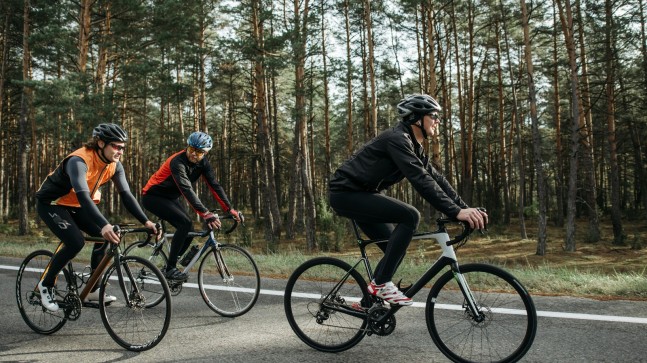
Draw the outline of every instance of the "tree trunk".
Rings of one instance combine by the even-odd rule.
[[[637,189],[641,198],[642,204],[644,209],[647,210],[647,177],[643,165],[643,156],[641,148],[641,139],[637,131],[638,128],[635,121],[630,122],[632,139],[634,147],[634,163],[637,176]],[[639,1],[640,22],[641,53],[643,68],[643,89],[647,89],[647,37],[645,29],[645,24],[646,20],[645,16],[644,1]],[[643,98],[642,104],[647,104],[647,94],[643,92],[642,96]]]
[[[202,3],[199,17],[199,33],[198,46],[199,68],[199,80],[198,78],[199,86],[199,130],[209,133],[206,114],[206,72],[205,65],[206,61],[205,38],[205,30],[206,26],[205,21],[206,14],[204,14],[204,6]]]
[[[522,127],[521,116],[518,107],[517,92],[514,80],[515,78],[512,66],[514,64],[511,59],[510,54],[511,46],[510,48],[506,22],[506,14],[503,6],[503,2],[500,2],[502,17],[503,17],[502,26],[503,33],[506,46],[506,52],[507,62],[509,66],[510,79],[511,83],[512,104],[513,110],[512,114],[511,129],[510,137],[515,137],[517,145],[517,150],[515,158],[519,176],[519,185],[517,209],[520,227],[520,237],[527,240],[527,233],[525,223],[524,211],[525,193],[525,168],[523,162],[523,146],[521,137],[522,131]]]
[[[347,156],[351,156],[354,150],[353,141],[353,96],[352,81],[353,73],[351,53],[350,17],[349,16],[350,11],[349,7],[350,5],[349,0],[345,0],[344,5],[345,28],[346,34],[346,98],[346,114],[347,120],[346,128],[347,146]]]
[[[605,0],[606,30],[605,35],[606,39],[606,85],[607,107],[607,128],[609,148],[609,178],[611,190],[611,217],[613,228],[614,238],[613,245],[624,245],[624,240],[620,206],[620,186],[616,136],[615,113],[615,92],[614,88],[615,82],[615,40],[613,35],[614,25],[611,0]]]
[[[465,67],[465,72],[466,80],[465,85],[467,96],[467,102],[464,106],[466,110],[465,118],[461,125],[462,173],[462,186],[461,195],[467,204],[472,204],[473,194],[473,154],[474,110],[474,71],[475,67],[474,62],[474,39],[475,35],[474,14],[474,3],[470,0],[467,5],[468,9],[467,21],[468,23],[469,50],[466,58]]]
[[[111,3],[110,1],[104,1],[101,6],[104,18],[104,19],[100,26],[100,32],[102,40],[99,44],[99,51],[97,67],[95,77],[95,92],[100,95],[104,92],[106,81],[106,72],[109,54],[109,50],[107,46],[107,39],[110,33],[111,21],[111,11],[110,7]]]
[[[4,111],[5,85],[5,81],[7,74],[7,57],[9,53],[9,43],[8,38],[10,13],[9,4],[8,2],[4,4],[6,12],[3,21],[2,33],[5,35],[2,38],[2,54],[0,57],[0,155],[5,155],[5,147],[6,143],[4,135],[5,130],[3,109]],[[4,221],[8,213],[5,203],[8,198],[5,198],[5,183],[6,179],[5,174],[5,157],[0,157],[0,221]]]
[[[564,227],[564,167],[562,154],[563,154],[561,123],[560,87],[558,48],[557,37],[558,39],[558,31],[556,26],[557,22],[557,12],[555,9],[555,4],[553,4],[553,9],[554,13],[553,20],[555,25],[555,29],[553,33],[553,85],[554,90],[553,97],[555,136],[556,170],[555,175],[556,210],[555,213],[555,225],[559,227]]]
[[[28,220],[28,201],[29,189],[27,175],[27,164],[28,148],[27,136],[29,119],[29,106],[31,93],[27,85],[23,85],[22,89],[19,128],[19,145],[24,146],[18,148],[18,157],[19,161],[18,170],[18,205],[19,235],[27,235],[30,231]],[[29,44],[30,28],[30,0],[24,0],[23,35],[22,79],[26,83],[30,78],[30,71],[31,57]],[[35,148],[35,145],[30,146]]]
[[[573,34],[573,23],[572,10],[570,0],[555,0],[559,8],[560,20],[565,39],[569,61],[570,70],[571,108],[571,140],[569,171],[569,178],[567,200],[567,213],[565,243],[565,250],[573,253],[576,249],[576,244],[575,237],[576,227],[575,222],[576,216],[577,188],[578,156],[580,141],[580,132],[579,134],[580,123],[581,105],[578,92],[579,87],[577,58],[575,52],[575,42]]]
[[[591,106],[589,81],[587,60],[584,33],[584,26],[580,25],[578,31],[580,50],[580,56],[582,95],[581,97],[583,113],[581,113],[580,126],[580,131],[581,135],[580,140],[582,144],[581,171],[583,175],[582,182],[582,196],[586,203],[586,207],[589,223],[587,241],[591,243],[598,242],[600,238],[599,221],[597,207],[597,194],[595,170],[594,149],[593,128]],[[580,0],[575,0],[577,20],[578,24],[583,24],[580,6]]]
[[[91,9],[93,0],[80,0],[79,27],[79,53],[77,61],[78,71],[83,74],[86,70],[87,61],[89,50],[89,44],[91,24]]]
[[[260,146],[261,185],[263,198],[263,206],[265,218],[266,232],[266,238],[269,242],[271,248],[279,241],[281,230],[281,218],[279,209],[274,176],[273,153],[270,131],[267,120],[266,92],[264,83],[265,75],[263,51],[264,47],[263,22],[260,16],[261,6],[260,1],[254,0],[252,3],[252,16],[253,36],[256,43],[256,47],[259,51],[257,57],[254,61],[254,115],[257,125],[257,140]]]
[[[464,138],[463,132],[465,116],[464,107],[462,76],[460,57],[461,52],[459,48],[458,31],[456,23],[455,3],[451,2],[450,8],[451,30],[454,41],[454,49],[456,66],[455,70],[456,74],[456,85],[458,105],[458,115],[461,125],[461,138]],[[462,172],[461,170],[461,175],[455,179],[457,183],[461,183]],[[456,174],[458,175],[459,171],[459,167],[455,167]],[[457,163],[458,159],[454,161]]]
[[[364,0],[364,17],[367,35],[368,55],[367,63],[368,65],[368,77],[370,85],[369,122],[369,133],[368,138],[374,138],[377,134],[377,98],[376,94],[377,92],[376,88],[374,58],[374,47],[371,13],[370,0]]]
[[[507,157],[508,151],[505,122],[505,98],[503,92],[504,89],[503,76],[501,49],[499,36],[500,32],[499,30],[500,22],[495,22],[496,44],[496,59],[497,71],[498,91],[499,141],[500,145],[499,156],[499,171],[503,202],[503,210],[495,213],[502,213],[502,218],[497,220],[502,220],[503,224],[509,224],[510,220],[511,208],[509,178],[506,166],[511,163]]]
[[[307,122],[306,118],[305,79],[306,81],[305,70],[306,49],[308,29],[309,0],[305,0],[304,4],[300,4],[300,0],[294,0],[294,31],[293,46],[295,70],[295,92],[296,96],[295,103],[295,118],[296,122],[295,129],[295,148],[293,151],[295,159],[295,165],[298,165],[298,171],[294,175],[296,182],[300,182],[305,199],[306,229],[306,240],[309,252],[315,250],[317,246],[315,235],[316,225],[316,209],[314,201],[314,196],[311,179],[308,172],[308,147],[306,127]]]
[[[329,92],[328,69],[327,64],[328,56],[326,46],[326,24],[324,14],[325,14],[324,7],[324,1],[321,4],[321,25],[322,55],[323,71],[322,69],[323,77],[323,91],[324,113],[323,117],[324,119],[324,133],[325,143],[324,150],[325,154],[324,163],[325,161],[324,170],[324,187],[327,190],[328,183],[330,179],[330,175],[332,171],[331,145],[330,128],[330,107]]]
[[[537,112],[537,103],[532,56],[532,50],[530,41],[528,12],[525,0],[521,0],[522,20],[524,39],[525,60],[526,62],[529,90],[530,112],[532,123],[533,146],[535,166],[535,171],[537,179],[537,196],[539,209],[538,218],[538,226],[537,247],[536,254],[541,256],[545,255],[546,251],[547,230],[546,227],[546,213],[547,195],[545,187],[545,176],[544,176],[541,145],[541,137],[539,129],[539,122]]]

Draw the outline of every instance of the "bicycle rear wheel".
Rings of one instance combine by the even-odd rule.
[[[358,344],[365,335],[367,327],[367,315],[351,306],[353,302],[360,302],[362,307],[367,308],[370,300],[366,291],[367,285],[360,273],[345,262],[334,258],[322,257],[307,261],[296,269],[287,282],[284,299],[284,305],[286,316],[291,327],[298,337],[309,346],[315,349],[326,352],[338,352],[346,350]]]
[[[123,254],[129,256],[133,255],[143,257],[149,261],[159,269],[163,271],[166,267],[168,260],[168,258],[166,254],[161,247],[158,251],[154,251],[153,244],[146,241],[137,241],[127,247]],[[146,307],[153,307],[159,304],[164,298],[164,294],[159,283],[158,285],[156,281],[152,280],[152,275],[148,276],[142,274],[138,277],[141,278],[141,287],[146,297]]]
[[[537,326],[536,310],[531,297],[522,285],[509,273],[495,266],[483,264],[467,264],[460,267],[460,271],[471,291],[480,313],[477,318],[472,315],[452,271],[444,273],[433,286],[427,299],[426,316],[428,329],[433,340],[443,354],[455,362],[516,362],[525,355],[533,343]]]
[[[230,317],[235,317],[245,314],[255,305],[260,292],[260,278],[257,266],[251,255],[241,247],[229,245],[221,245],[217,247],[212,247],[203,258],[198,271],[198,284],[202,297],[211,310],[223,316]]]
[[[56,312],[52,312],[44,308],[41,304],[41,299],[37,286],[41,279],[43,273],[53,255],[52,251],[42,250],[38,250],[33,252],[25,258],[18,271],[16,282],[16,297],[19,310],[24,321],[34,331],[41,334],[51,334],[57,331],[63,327],[67,320],[64,309],[60,309]],[[56,283],[55,290],[56,300],[59,305],[67,294],[68,284],[69,283],[67,271],[63,271]],[[62,282],[60,277],[63,276]]]
[[[99,306],[102,320],[110,336],[121,346],[132,351],[144,351],[152,348],[160,342],[167,332],[171,317],[171,294],[165,279],[160,270],[150,262],[138,256],[122,256],[118,265],[114,262],[104,275],[100,289],[100,297]],[[163,296],[163,302],[153,307],[147,307],[148,290],[150,286],[157,286]],[[117,298],[113,303],[105,304],[104,299],[107,282],[111,280],[112,292]],[[123,275],[123,281],[119,277],[119,273]]]

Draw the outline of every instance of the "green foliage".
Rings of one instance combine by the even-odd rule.
[[[529,218],[534,218],[538,217],[539,213],[539,207],[538,202],[534,201],[533,202],[533,203],[524,207],[524,216],[525,216]]]
[[[259,120],[265,115],[271,136],[278,193],[285,196],[290,189],[296,114],[308,115],[308,149],[313,152],[312,175],[322,180],[367,139],[370,92],[367,35],[363,1],[310,3],[309,18],[303,19],[305,11],[270,0],[229,2],[172,0],[122,0],[92,2],[90,37],[86,70],[80,73],[78,1],[32,1],[30,9],[29,63],[31,80],[22,81],[24,1],[6,0],[0,3],[0,13],[6,14],[7,25],[0,25],[0,37],[8,47],[0,53],[4,66],[0,138],[5,159],[1,217],[15,216],[18,197],[15,186],[17,143],[21,113],[28,115],[26,135],[34,135],[36,145],[30,145],[28,190],[33,192],[62,155],[86,140],[92,127],[101,121],[122,123],[133,136],[126,164],[133,191],[138,189],[169,154],[178,150],[189,132],[199,128],[213,134],[216,144],[209,157],[221,181],[241,209],[264,208],[262,194],[263,180]],[[514,202],[504,206],[502,190],[509,190],[511,202],[519,197],[520,167],[525,167],[526,193],[535,193],[534,162],[526,117],[529,107],[525,61],[520,58],[522,33],[517,3],[484,1],[475,12],[467,2],[440,3],[407,0],[370,3],[377,99],[377,129],[385,129],[396,121],[394,104],[406,93],[433,91],[443,104],[445,117],[439,139],[442,165],[460,194],[464,181],[473,193],[470,204],[494,207],[493,216],[501,215],[504,207],[514,211]],[[600,2],[584,1],[577,23],[584,33],[591,100],[590,106],[596,173],[603,210],[610,206],[608,172],[607,112],[607,60],[613,60],[616,83],[616,140],[626,140],[617,145],[622,182],[620,199],[624,211],[632,211],[624,220],[643,215],[645,206],[635,198],[642,193],[638,147],[647,135],[645,108],[645,61],[640,49],[642,30],[630,3],[613,2],[613,24],[608,24]],[[550,188],[567,185],[568,151],[572,101],[566,75],[568,67],[559,17],[553,18],[553,2],[537,2],[530,4],[530,22],[540,123],[542,159]],[[334,216],[321,200],[317,204],[320,245],[337,251],[348,234],[348,222]],[[434,14],[433,39],[421,25],[422,14]],[[255,82],[262,83],[267,107],[259,113]],[[405,185],[398,192],[398,197],[412,203],[416,191]],[[304,84],[295,84],[295,64],[305,63]],[[296,92],[304,92],[307,100],[303,110],[294,110]],[[565,209],[556,205],[556,195],[565,191],[551,190],[548,204],[553,211]],[[526,206],[524,213],[529,219],[537,216],[537,205]],[[27,112],[20,109],[24,89],[29,96]],[[463,149],[472,151],[473,165],[467,165]],[[305,40],[305,55],[296,54],[300,40]],[[325,195],[325,182],[317,184],[316,195]],[[295,20],[307,20],[307,28],[296,28]],[[511,123],[522,117],[519,130]],[[467,170],[472,170],[473,180],[467,180]],[[561,140],[561,155],[554,147]],[[615,56],[606,55],[609,44]],[[555,133],[559,116],[561,133]],[[463,70],[459,84],[456,71]],[[578,203],[578,214],[586,207]],[[282,241],[270,241],[271,248]],[[277,208],[286,210],[286,201]]]

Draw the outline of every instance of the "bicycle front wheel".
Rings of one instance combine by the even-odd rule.
[[[43,273],[53,255],[52,251],[42,250],[38,250],[28,255],[22,263],[18,271],[16,282],[16,297],[19,310],[24,321],[34,331],[41,334],[51,334],[62,328],[67,320],[63,307],[56,312],[52,312],[44,308],[41,304],[41,298],[37,286],[41,279]],[[67,293],[68,285],[68,274],[64,270],[59,276],[55,289],[56,300],[60,305]],[[59,278],[64,275],[63,281]]]
[[[153,244],[146,241],[137,241],[127,247],[123,254],[129,256],[133,255],[142,257],[148,260],[160,270],[165,270],[168,260],[166,253],[161,248],[156,251],[153,248]],[[159,304],[164,298],[164,292],[160,285],[157,281],[151,280],[153,276],[146,276],[142,273],[139,277],[141,278],[141,285],[142,290],[146,296],[146,307],[153,307]]]
[[[334,258],[322,257],[307,261],[296,269],[287,282],[284,299],[284,305],[286,316],[291,327],[298,337],[309,346],[315,349],[326,352],[338,352],[346,350],[358,344],[364,337],[367,326],[367,316],[359,306],[368,309],[370,300],[366,291],[367,285],[362,276],[346,262]],[[352,306],[354,302],[360,305]]]
[[[118,265],[114,262],[104,275],[100,289],[100,299],[99,303],[101,318],[110,336],[121,346],[132,351],[144,351],[152,348],[160,342],[167,332],[171,317],[171,294],[165,279],[160,270],[150,262],[138,256],[122,256]],[[157,286],[163,296],[163,302],[154,307],[148,307],[147,303],[149,286]],[[107,304],[103,301],[109,281],[111,282],[110,287],[117,300]]]
[[[245,314],[255,305],[260,292],[260,278],[257,266],[251,255],[241,247],[230,245],[220,245],[209,250],[203,258],[198,271],[198,283],[201,295],[209,308],[220,315],[227,317],[235,317]]]
[[[470,290],[478,309],[478,317],[472,314],[457,282],[457,276],[451,270],[443,274],[433,286],[427,299],[426,312],[427,327],[433,340],[443,354],[455,362],[516,362],[525,355],[533,343],[537,326],[536,310],[532,299],[524,287],[511,274],[500,268],[485,264],[467,264],[460,267],[461,274]]]

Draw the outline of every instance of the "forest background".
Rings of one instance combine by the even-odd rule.
[[[301,239],[309,251],[328,249],[348,230],[349,223],[334,216],[327,205],[327,182],[332,172],[362,144],[396,122],[395,104],[407,93],[427,93],[437,97],[443,106],[441,130],[425,145],[433,161],[471,206],[487,206],[492,223],[506,228],[523,239],[528,238],[526,220],[532,225],[537,255],[546,255],[548,237],[568,251],[577,251],[577,242],[598,243],[606,225],[612,230],[612,244],[642,247],[647,197],[643,143],[647,135],[647,53],[644,0],[552,0],[548,1],[470,0],[438,1],[390,0],[216,1],[212,0],[3,0],[0,4],[0,210],[4,232],[24,235],[41,228],[34,212],[34,194],[45,177],[63,158],[87,140],[94,125],[110,121],[124,126],[131,137],[123,161],[131,187],[137,198],[148,178],[170,154],[184,147],[187,135],[198,129],[212,135],[216,144],[208,156],[235,207],[246,214],[251,225],[274,251],[286,241]],[[388,192],[418,207],[429,224],[437,214],[405,181]],[[102,211],[114,221],[128,217],[110,183],[103,191]],[[196,186],[204,201],[213,201],[200,183]]]

